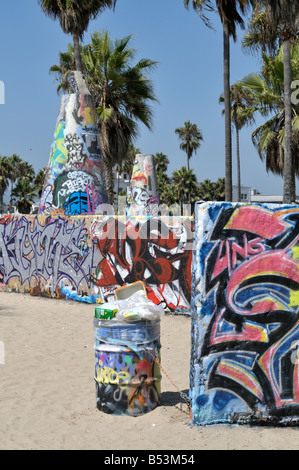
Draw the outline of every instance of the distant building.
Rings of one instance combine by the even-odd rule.
[[[283,202],[283,195],[265,195],[257,194],[251,196],[251,202],[257,203],[282,204]],[[299,200],[299,196],[296,196],[296,201],[298,204]]]
[[[241,185],[241,198],[240,202],[247,203],[251,202],[251,187],[249,187]],[[233,185],[233,195],[232,202],[238,202],[238,187],[237,185]]]
[[[113,169],[114,187],[114,191],[116,195],[120,192],[123,191],[127,191],[127,187],[129,186],[130,182],[130,178],[129,174],[125,172],[119,173],[118,172],[116,169]]]
[[[260,203],[279,204],[283,204],[283,195],[279,194],[273,195],[263,195],[256,189],[241,185],[241,202],[246,203]],[[238,202],[238,189],[237,185],[233,185],[233,202]],[[296,196],[296,202],[299,202],[299,196]]]

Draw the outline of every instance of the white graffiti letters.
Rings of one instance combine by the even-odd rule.
[[[94,243],[89,247],[86,242],[86,231],[83,220],[79,225],[75,226],[66,220],[59,218],[43,227],[39,225],[36,218],[32,228],[31,221],[24,218],[13,221],[8,225],[0,225],[0,245],[2,249],[0,253],[0,268],[3,273],[3,283],[7,283],[9,279],[15,276],[19,277],[21,283],[30,282],[33,276],[39,282],[41,278],[47,281],[51,280],[54,291],[63,279],[69,279],[77,288],[83,280],[90,286],[90,276],[102,258]]]
[[[86,188],[91,186],[92,184],[92,177],[86,173],[85,173],[81,171],[72,171],[74,172],[69,172],[67,176],[68,178],[62,185],[59,191],[59,195],[64,196],[68,194],[71,194],[78,191],[82,191],[82,192],[86,191]]]

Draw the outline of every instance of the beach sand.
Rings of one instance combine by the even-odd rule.
[[[155,410],[137,417],[109,415],[97,410],[95,402],[94,359],[94,335],[93,328],[94,306],[71,301],[47,299],[23,294],[0,292],[0,340],[5,347],[5,363],[0,365],[0,450],[128,450],[206,450],[299,449],[299,428],[281,428],[238,426],[191,426],[187,403],[182,399],[178,390],[188,393],[189,385],[191,331],[191,317],[179,315],[165,315],[161,321],[161,362],[169,377],[162,373],[162,404]]]

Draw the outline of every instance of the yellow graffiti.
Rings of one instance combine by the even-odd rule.
[[[95,123],[96,121],[96,116],[95,111],[94,109],[90,107],[86,107],[84,110],[84,114],[85,120],[88,125],[91,125]]]
[[[102,361],[98,361],[100,366],[97,370],[97,375],[96,380],[98,383],[109,384],[122,385],[129,384],[130,382],[130,374],[127,372],[122,371],[118,372],[111,368],[106,366],[102,367],[103,365]]]
[[[64,123],[60,122],[57,127],[54,138],[55,142],[55,149],[54,147],[52,152],[51,159],[51,160],[56,162],[59,163],[64,164],[67,162],[68,158],[68,153],[65,147],[64,146]]]
[[[289,307],[294,307],[299,306],[299,291],[295,291],[295,290],[290,292],[290,300]],[[292,247],[293,257],[293,259],[299,259],[299,246],[294,246],[296,247]],[[299,265],[298,268],[299,270]]]
[[[290,301],[289,305],[290,307],[294,307],[299,306],[299,291],[291,291],[290,294]]]
[[[294,259],[299,259],[299,246],[296,246],[292,248],[293,256]]]

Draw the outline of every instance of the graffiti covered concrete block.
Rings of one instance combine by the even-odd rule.
[[[299,318],[298,314],[299,296],[299,206],[273,205],[253,205],[226,203],[198,203],[196,207],[195,224],[195,243],[193,255],[192,278],[192,342],[190,380],[190,392],[192,404],[192,422],[199,425],[222,423],[277,424],[291,424],[299,422]]]

